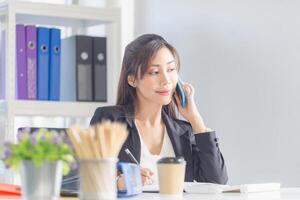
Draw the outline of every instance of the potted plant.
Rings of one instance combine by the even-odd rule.
[[[39,199],[48,200],[58,199],[60,195],[60,188],[63,174],[66,175],[69,173],[70,169],[75,162],[71,147],[66,138],[66,134],[55,131],[51,131],[47,129],[38,129],[32,133],[29,129],[23,129],[17,133],[17,143],[6,142],[4,145],[4,156],[3,160],[6,166],[10,168],[16,169],[20,168],[21,176],[22,195],[23,199],[28,199],[32,200]]]

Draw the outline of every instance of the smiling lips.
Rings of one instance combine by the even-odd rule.
[[[169,96],[171,92],[171,90],[161,90],[159,91],[155,91],[160,95],[165,96]]]

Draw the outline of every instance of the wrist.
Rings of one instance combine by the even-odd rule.
[[[193,132],[196,133],[203,133],[207,132],[208,129],[205,124],[201,116],[199,115],[195,115],[195,116],[190,119],[192,120],[189,120],[190,123],[193,129]]]

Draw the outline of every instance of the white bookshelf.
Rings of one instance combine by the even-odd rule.
[[[92,116],[96,108],[102,106],[111,105],[115,104],[118,79],[121,62],[121,8],[119,7],[91,7],[79,5],[50,4],[44,3],[29,2],[14,0],[0,1],[0,20],[6,31],[6,52],[5,77],[6,100],[0,100],[0,117],[3,121],[0,124],[0,142],[7,140],[14,140],[16,131],[15,122],[16,117],[21,116],[25,116],[32,117],[36,116],[47,117],[58,117],[87,118]],[[16,58],[15,51],[16,42],[15,33],[15,28],[17,23],[45,25],[46,26],[57,26],[72,27],[72,34],[85,34],[84,29],[90,26],[105,24],[107,43],[107,103],[95,102],[73,102],[43,101],[15,100],[16,84],[15,74],[16,70],[15,63]]]
[[[18,116],[44,116],[51,117],[49,116],[57,117],[55,116],[68,117],[91,117],[97,107],[102,106],[110,105],[109,103],[89,102],[66,102],[44,101],[30,101],[20,100],[16,100],[12,103],[14,104],[13,113]],[[2,106],[0,102],[0,104],[4,111],[7,110],[7,103],[3,101]]]

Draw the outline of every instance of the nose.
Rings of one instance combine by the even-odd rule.
[[[167,72],[163,72],[162,74],[161,72],[161,85],[164,86],[169,84],[170,82],[170,76]]]

